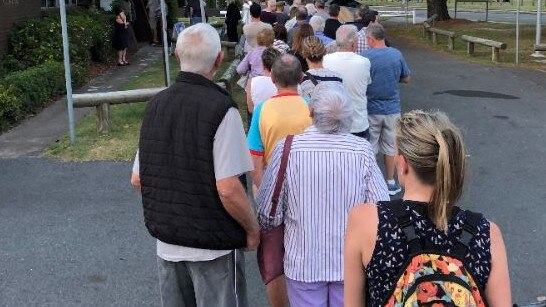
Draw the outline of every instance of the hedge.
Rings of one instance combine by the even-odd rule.
[[[49,61],[63,61],[61,26],[59,16],[31,18],[13,27],[9,36],[7,53],[4,57],[1,70],[6,74],[14,71],[21,70]],[[112,53],[111,42],[113,17],[109,15],[87,11],[74,10],[67,16],[71,63],[75,63],[84,67],[88,66],[91,61],[104,62],[109,58]]]
[[[25,70],[12,73],[0,80],[0,129],[4,128],[8,125],[45,106],[52,98],[65,93],[65,87],[64,68],[63,63],[50,61],[45,63]],[[72,78],[75,86],[80,85],[84,81],[86,69],[76,65],[72,66]]]

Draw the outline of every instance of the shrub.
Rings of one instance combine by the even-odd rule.
[[[63,63],[50,61],[43,64],[7,75],[4,79],[0,80],[0,121],[5,122],[11,122],[16,120],[45,106],[52,98],[65,93],[65,87],[64,68]],[[73,83],[76,85],[82,83],[85,75],[85,69],[77,66],[73,66],[72,71]],[[14,96],[16,100],[12,100]]]
[[[60,17],[56,16],[31,18],[13,28],[9,36],[8,51],[3,62],[3,71],[7,73],[38,65],[47,61],[62,61],[63,59]],[[91,60],[98,61],[105,61],[111,53],[111,34],[112,28],[110,16],[91,12],[73,11],[67,17],[70,54],[71,63],[76,63],[81,66],[87,66]]]
[[[4,126],[10,122],[20,119],[22,115],[20,107],[21,107],[20,101],[17,98],[17,94],[15,89],[11,86],[7,86],[0,84],[0,130]]]

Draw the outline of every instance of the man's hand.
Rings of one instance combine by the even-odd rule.
[[[140,192],[141,191],[141,187],[140,178],[139,174],[135,173],[132,173],[131,178],[131,183],[136,190]]]
[[[260,231],[255,231],[251,232],[247,232],[246,241],[247,239],[247,245],[245,249],[247,251],[252,251],[257,249],[259,245],[260,241]]]
[[[224,207],[230,216],[234,218],[243,228],[246,232],[247,244],[247,249],[252,250],[256,249],[259,243],[260,230],[257,219],[250,203],[246,195],[244,188],[236,175],[216,181],[217,189],[221,200]]]

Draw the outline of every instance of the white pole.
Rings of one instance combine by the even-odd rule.
[[[70,65],[69,48],[69,44],[67,30],[66,7],[64,0],[59,1],[60,6],[61,24],[62,29],[63,47],[63,51],[65,74],[65,78],[67,97],[68,119],[69,131],[71,143],[72,145],[75,144],[75,140],[74,116],[72,95],[71,72]]]
[[[171,84],[170,75],[170,67],[169,63],[168,46],[167,28],[166,15],[166,7],[165,2],[166,1],[162,0],[160,2],[161,7],[162,21],[162,30],[164,58],[165,64],[165,71],[166,85],[168,88]]]
[[[542,17],[542,0],[537,0],[537,8],[536,29],[536,45],[540,45],[541,43],[541,37]],[[534,57],[544,57],[544,56],[541,51],[536,51],[531,55]]]
[[[206,19],[204,7],[204,0],[198,0],[200,4],[200,8],[201,14],[202,23],[206,23]]]
[[[517,2],[516,21],[516,43],[515,60],[515,64],[518,65],[519,63],[519,33],[520,35],[519,26],[519,18],[520,10],[521,0],[516,0]]]
[[[409,1],[407,0],[405,2],[404,12],[405,14],[405,26],[408,27],[408,21],[409,15],[408,17],[409,5]]]

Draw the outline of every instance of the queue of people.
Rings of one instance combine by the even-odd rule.
[[[151,99],[144,117],[131,182],[141,190],[146,228],[156,240],[162,306],[253,306],[247,300],[243,250],[254,250],[261,246],[258,259],[270,306],[512,306],[506,252],[499,228],[480,214],[459,208],[458,203],[464,187],[467,155],[461,133],[443,112],[414,110],[402,115],[399,84],[410,82],[411,72],[401,52],[385,44],[385,31],[369,12],[361,11],[362,25],[348,24],[338,26],[331,47],[316,32],[326,34],[320,14],[325,14],[323,2],[315,3],[314,29],[307,22],[307,7],[294,0],[296,24],[288,31],[273,30],[271,24],[260,21],[263,10],[269,17],[281,10],[269,1],[265,10],[255,3],[249,4],[250,22],[245,27],[248,35],[247,54],[237,71],[251,74],[245,85],[250,125],[246,135],[236,105],[228,93],[211,81],[223,58],[219,36],[212,26],[201,23],[186,28],[178,37],[176,51],[181,70],[174,84]],[[252,179],[255,201],[250,201],[239,178],[247,172]],[[276,47],[293,29],[290,51]],[[385,166],[385,177],[375,158],[382,153]],[[364,29],[366,42],[359,53],[359,34]],[[401,199],[390,200],[402,191]]]

